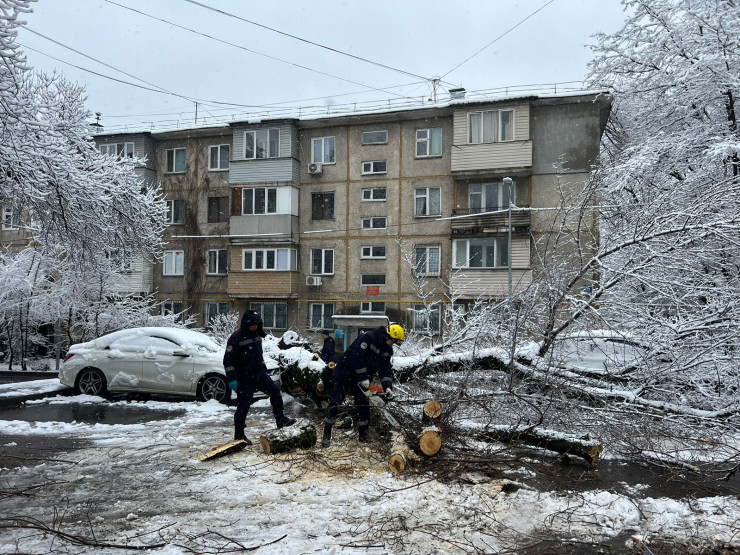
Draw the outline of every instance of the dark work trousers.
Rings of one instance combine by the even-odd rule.
[[[237,407],[234,416],[234,423],[237,428],[244,428],[247,414],[252,403],[253,403],[255,391],[261,391],[265,393],[269,396],[273,413],[277,423],[283,418],[284,412],[282,397],[279,387],[266,372],[262,371],[258,373],[244,377],[237,377]]]
[[[349,394],[353,395],[357,413],[358,422],[358,426],[369,426],[370,414],[369,401],[359,386],[354,380],[354,375],[351,379],[343,373],[339,366],[335,366],[333,374],[334,382],[334,388],[330,397],[324,420],[326,424],[332,425],[336,422],[338,410],[338,406],[343,402],[346,395]]]

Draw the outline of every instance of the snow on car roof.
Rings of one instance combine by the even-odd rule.
[[[207,335],[196,331],[183,328],[161,327],[140,327],[116,331],[88,342],[72,345],[69,350],[102,349],[115,342],[126,341],[138,341],[147,336],[161,337],[177,343],[185,348],[192,347],[200,347],[215,353],[223,348]]]

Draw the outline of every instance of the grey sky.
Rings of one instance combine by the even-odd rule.
[[[203,7],[192,0],[40,0],[26,18],[29,27],[20,31],[19,42],[25,46],[30,66],[47,72],[55,69],[86,87],[89,109],[100,113],[108,131],[124,125],[170,127],[194,124],[195,103],[179,96],[156,93],[101,77],[50,58],[46,54],[89,70],[148,88],[160,88],[198,101],[198,123],[287,115],[281,108],[301,109],[301,115],[351,104],[416,101],[432,97],[431,78],[442,77],[438,97],[445,101],[449,87],[462,86],[471,92],[523,85],[565,83],[584,79],[594,33],[620,30],[625,17],[620,0],[477,0],[454,2],[408,0],[338,1],[321,0],[260,2],[233,0],[196,0],[202,4],[303,39],[298,40]],[[311,41],[376,63],[362,61],[305,42]],[[129,74],[120,73],[85,56]]]

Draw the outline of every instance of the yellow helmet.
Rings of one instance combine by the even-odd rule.
[[[385,329],[389,337],[394,341],[396,345],[400,345],[404,341],[404,337],[405,337],[403,328],[397,324],[392,324]]]

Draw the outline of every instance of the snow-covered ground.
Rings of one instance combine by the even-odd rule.
[[[55,397],[33,403],[38,406],[49,404],[102,404],[151,410],[161,419],[129,424],[0,421],[0,553],[19,552],[122,553],[121,549],[79,544],[58,537],[60,533],[86,538],[91,543],[154,547],[148,552],[160,554],[218,552],[260,546],[263,553],[409,553],[538,552],[536,545],[556,541],[561,553],[588,552],[592,543],[611,542],[617,554],[640,542],[673,541],[686,545],[716,542],[729,545],[740,541],[740,500],[732,496],[677,500],[642,496],[639,484],[628,495],[609,491],[537,491],[524,468],[502,473],[499,480],[472,473],[461,473],[461,480],[442,483],[423,473],[395,475],[388,470],[387,455],[378,445],[360,446],[349,432],[339,436],[330,450],[315,449],[276,456],[263,455],[258,443],[241,452],[203,463],[196,459],[213,447],[231,439],[233,408],[213,402],[109,402],[91,396]],[[248,416],[248,435],[253,439],[274,427],[268,401],[259,401]],[[21,443],[68,446],[69,450],[44,457],[19,456]],[[314,414],[286,395],[287,410],[317,424]]]

